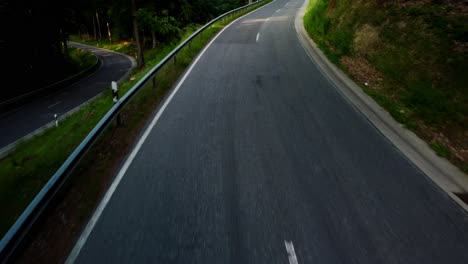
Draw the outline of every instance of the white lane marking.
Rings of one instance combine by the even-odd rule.
[[[259,41],[260,33],[257,33],[256,38],[256,42],[258,42]]]
[[[276,1],[275,0],[261,7],[238,18],[222,29],[207,45],[201,52],[179,82],[158,112],[148,127],[127,159],[99,205],[85,228],[65,262],[66,264],[70,264],[74,263],[89,236],[115,191],[130,165],[151,131],[170,102],[192,70],[206,51],[219,36],[229,27],[234,23],[248,15],[258,11]]]
[[[48,106],[48,109],[52,108],[57,105],[63,102],[61,101],[59,101],[53,104]]]
[[[290,264],[298,264],[298,261],[296,256],[294,247],[292,241],[286,241],[285,239],[284,243],[285,243],[286,250],[288,254],[288,259]]]
[[[278,12],[282,9],[279,9],[274,12]]]
[[[270,20],[270,17],[269,17],[264,21],[267,22]]]

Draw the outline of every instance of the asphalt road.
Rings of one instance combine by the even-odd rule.
[[[76,263],[295,263],[379,263],[468,263],[468,215],[414,166],[369,123],[323,76],[306,54],[298,40],[294,27],[294,17],[303,0],[279,0],[239,20],[223,32],[206,51],[179,89],[133,160],[78,255]]]
[[[93,52],[102,61],[102,65],[97,71],[77,82],[59,91],[36,99],[12,110],[0,114],[0,149],[20,139],[41,127],[54,120],[54,114],[62,115],[73,109],[97,95],[109,87],[112,81],[117,81],[131,69],[132,65],[132,61],[125,55],[80,44],[74,43],[69,45]]]

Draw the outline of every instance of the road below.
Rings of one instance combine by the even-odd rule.
[[[14,109],[4,113],[0,113],[0,126],[1,130],[0,137],[0,149],[18,140],[42,127],[48,123],[54,120],[54,114],[61,115],[77,107],[100,93],[110,86],[111,81],[117,81],[125,75],[132,67],[132,61],[125,55],[89,46],[76,43],[72,43],[69,45],[94,53],[102,62],[101,67],[95,72],[87,76],[73,84],[52,94],[45,95]]]
[[[377,263],[468,263],[468,215],[452,200],[414,166],[355,109],[325,78],[306,54],[296,35],[294,21],[297,11],[304,4],[302,0],[278,0],[240,19],[224,31],[206,51],[188,75],[137,152],[112,196],[86,240],[78,255],[72,255],[78,263]]]

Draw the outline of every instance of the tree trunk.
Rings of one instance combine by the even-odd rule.
[[[67,41],[66,39],[63,40],[64,52],[65,58],[67,58],[68,60],[69,56],[69,51]]]
[[[107,27],[108,33],[109,43],[112,44],[112,40],[110,26],[108,21],[107,23]]]
[[[69,51],[68,47],[66,34],[64,33],[62,29],[60,29],[60,36],[63,48],[63,54],[65,59],[68,59],[69,57]]]
[[[92,19],[93,23],[93,28],[94,36],[94,40],[97,40],[96,32],[96,28],[94,16],[92,16],[93,20]]]
[[[142,46],[140,42],[140,38],[139,36],[137,19],[136,4],[136,0],[131,0],[132,21],[133,25],[133,29],[136,43],[137,47],[138,53],[137,57],[138,67],[141,68],[144,66],[144,59],[143,55]]]
[[[99,41],[103,40],[102,39],[101,29],[98,13],[96,9],[96,16],[97,24],[99,35]]]
[[[151,31],[152,41],[152,48],[154,49],[156,46],[156,36],[155,31]]]

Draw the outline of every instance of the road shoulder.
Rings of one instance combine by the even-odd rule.
[[[460,170],[444,158],[438,157],[427,144],[414,133],[406,129],[392,118],[390,114],[381,107],[356,84],[339,69],[329,61],[313,40],[309,36],[304,27],[303,19],[309,0],[305,0],[303,5],[299,10],[295,19],[295,27],[297,34],[299,40],[306,52],[317,67],[327,78],[330,82],[358,111],[362,113],[371,124],[384,136],[408,159],[444,191],[467,212],[468,206],[454,193],[468,193],[468,177]]]
[[[102,57],[98,55],[93,51],[97,50],[101,50],[110,53],[117,54],[125,57],[129,60],[131,65],[124,75],[121,76],[117,82],[120,83],[129,79],[130,75],[132,71],[136,66],[136,62],[134,58],[125,54],[109,50],[74,42],[69,42],[70,46],[91,52],[97,59],[97,69],[90,73],[84,75],[81,73],[78,74],[79,79],[72,77],[75,79],[69,84],[55,93],[55,94],[59,94],[60,92],[70,88],[92,77],[99,72],[102,68],[104,63]],[[48,129],[55,126],[55,121],[51,120],[20,138],[0,148],[0,159],[6,156],[14,150],[19,143],[41,134]],[[60,114],[57,120],[59,123],[83,107],[87,105],[101,95],[101,91],[99,93],[92,97],[84,101],[79,105],[70,109],[64,113]],[[54,92],[53,94],[38,98],[41,99],[48,96],[53,96]],[[9,111],[14,112],[18,110],[15,108]]]

